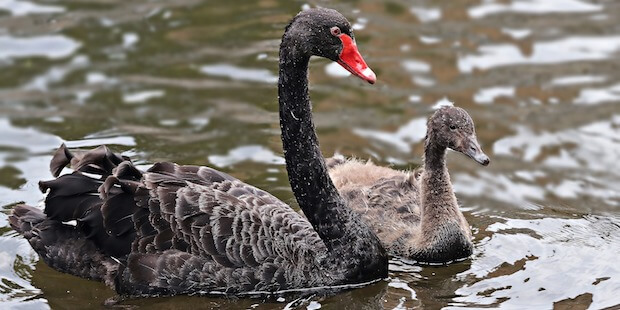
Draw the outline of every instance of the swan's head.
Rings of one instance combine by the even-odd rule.
[[[464,109],[451,106],[444,106],[435,112],[428,122],[428,138],[432,136],[433,142],[428,143],[437,143],[442,146],[464,154],[471,158],[480,164],[485,166],[490,163],[489,157],[483,152],[477,140],[473,121],[469,114]]]
[[[350,23],[344,16],[335,10],[323,8],[316,8],[303,11],[296,16],[287,27],[283,38],[288,44],[283,48],[295,49],[295,52],[309,57],[314,56],[324,57],[337,62],[354,75],[372,84],[376,83],[376,75],[367,65],[358,51]]]

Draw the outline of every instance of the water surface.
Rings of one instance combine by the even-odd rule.
[[[437,101],[445,97],[469,111],[477,125],[478,138],[493,162],[486,169],[459,154],[451,153],[448,160],[455,189],[474,233],[475,252],[471,259],[445,267],[419,266],[393,259],[389,280],[331,296],[312,296],[301,299],[267,300],[182,297],[134,300],[125,303],[142,308],[182,308],[199,306],[228,309],[315,308],[367,309],[452,308],[604,308],[620,304],[620,268],[616,263],[620,247],[620,44],[620,6],[613,0],[412,1],[394,0],[358,0],[332,4],[352,21],[360,50],[379,78],[374,87],[352,77],[324,59],[310,62],[311,93],[322,151],[330,156],[335,151],[403,169],[419,167],[426,121]],[[0,207],[0,300],[3,308],[96,308],[115,293],[101,284],[54,272],[40,261],[25,240],[9,229],[6,216],[14,203],[22,201],[37,205],[43,200],[36,181],[51,178],[48,166],[52,151],[64,141],[71,147],[91,147],[104,143],[132,157],[143,166],[162,160],[213,166],[272,193],[295,206],[286,176],[279,136],[276,93],[278,43],[285,24],[302,7],[328,4],[321,1],[311,2],[264,0],[239,2],[183,0],[179,1],[116,0],[96,1],[34,1],[12,0],[0,2]]]

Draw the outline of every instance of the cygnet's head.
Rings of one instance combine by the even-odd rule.
[[[480,164],[485,166],[490,163],[489,157],[482,151],[477,139],[475,132],[474,123],[471,117],[464,109],[451,106],[444,106],[435,112],[428,122],[427,143],[435,143],[440,146],[445,147],[464,154],[473,159]]]

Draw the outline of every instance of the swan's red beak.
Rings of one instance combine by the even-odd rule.
[[[357,48],[355,41],[349,36],[345,34],[338,35],[341,40],[343,45],[342,53],[340,53],[338,63],[343,67],[354,75],[372,84],[376,83],[376,76],[374,72],[369,68],[360,54]]]

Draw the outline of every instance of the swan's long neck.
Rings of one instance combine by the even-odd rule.
[[[328,175],[326,165],[320,150],[312,117],[311,105],[308,94],[307,76],[308,58],[293,58],[285,52],[281,52],[279,79],[279,104],[281,133],[288,174],[292,189],[301,208],[320,235],[326,232],[316,228],[324,226],[337,226],[340,222],[331,215],[341,213],[344,203]],[[324,236],[329,238],[334,236]]]
[[[451,183],[445,160],[446,154],[446,148],[435,142],[434,134],[430,132],[425,144],[424,172],[422,178],[421,212],[422,211],[421,223],[423,230],[425,225],[433,226],[435,222],[444,220],[446,216],[456,218],[458,215],[458,206],[454,192]]]
[[[387,275],[387,259],[384,251],[375,235],[345,203],[330,179],[324,159],[320,150],[311,113],[311,105],[308,94],[308,56],[300,55],[292,40],[287,40],[285,35],[280,50],[280,65],[278,90],[279,96],[280,123],[283,146],[289,180],[294,194],[302,210],[325,244],[329,252],[325,265],[329,268],[338,268],[351,281],[363,281],[367,279],[374,279]]]

